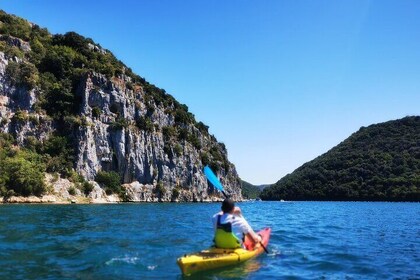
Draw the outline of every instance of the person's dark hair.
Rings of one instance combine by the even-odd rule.
[[[228,198],[227,198],[222,202],[222,206],[221,208],[224,213],[228,213],[232,211],[233,210],[235,206],[234,201]]]

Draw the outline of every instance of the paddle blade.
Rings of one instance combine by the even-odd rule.
[[[213,186],[222,192],[224,192],[224,190],[223,186],[216,176],[210,168],[209,166],[205,166],[204,168],[204,172],[207,178],[212,184]]]

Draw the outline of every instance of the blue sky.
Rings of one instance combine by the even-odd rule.
[[[135,72],[165,90],[182,103],[186,104],[197,119],[210,126],[210,132],[227,147],[230,161],[234,163],[241,178],[254,184],[273,183],[303,164],[327,151],[364,126],[412,115],[420,115],[420,1],[355,0],[325,1],[267,1],[103,1],[1,0],[0,8],[47,28],[52,33],[75,31],[90,38],[112,52]]]

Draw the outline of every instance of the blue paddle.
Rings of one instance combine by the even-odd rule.
[[[212,184],[215,188],[222,192],[226,199],[227,198],[228,198],[227,194],[224,191],[224,190],[223,186],[219,180],[210,168],[209,166],[205,166],[204,168],[204,172],[207,178]]]
[[[207,178],[212,184],[215,188],[222,192],[226,199],[227,198],[228,198],[227,194],[224,191],[223,185],[221,183],[217,177],[214,173],[210,168],[209,166],[205,166],[204,168],[204,172]],[[269,254],[268,250],[262,242],[259,242],[262,247],[267,254]]]

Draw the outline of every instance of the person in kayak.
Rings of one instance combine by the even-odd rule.
[[[226,198],[222,204],[221,211],[213,216],[212,220],[215,231],[215,235],[214,240],[216,247],[221,248],[227,249],[240,248],[243,246],[243,241],[246,235],[258,246],[261,241],[261,236],[256,234],[242,215],[240,207],[235,207],[233,200]]]

